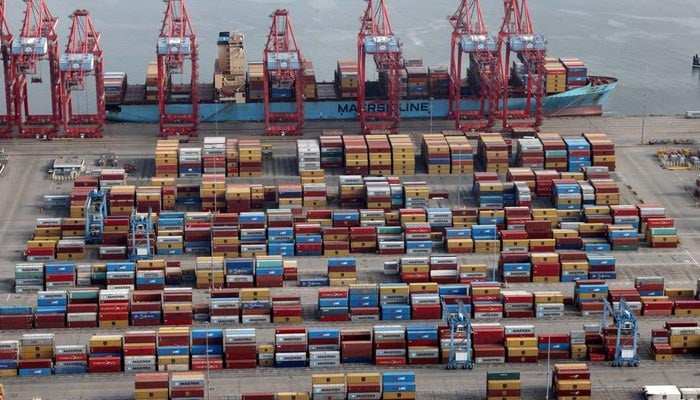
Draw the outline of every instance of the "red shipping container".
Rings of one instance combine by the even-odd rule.
[[[241,395],[241,400],[275,400],[276,398],[276,394],[274,393],[245,393]]]
[[[347,391],[350,395],[350,393],[366,393],[381,392],[381,388],[380,384],[368,383],[347,383]]]
[[[390,356],[385,356],[381,357],[375,357],[375,366],[401,366],[406,365],[406,357]],[[345,357],[350,357],[349,355]]]
[[[501,344],[474,344],[473,348],[475,357],[505,357],[506,353],[505,347]]]

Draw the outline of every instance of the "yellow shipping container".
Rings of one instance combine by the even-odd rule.
[[[335,384],[345,384],[345,375],[341,373],[337,374],[312,374],[311,381],[312,379],[312,385]]]

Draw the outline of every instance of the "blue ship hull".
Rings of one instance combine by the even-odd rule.
[[[610,82],[596,85],[590,84],[561,93],[547,96],[544,100],[544,114],[550,116],[565,116],[598,115],[602,114],[602,107],[611,92],[617,85],[617,81],[611,78]],[[232,121],[245,122],[264,121],[263,103],[200,103],[200,122],[227,122]],[[304,110],[306,120],[352,120],[357,119],[356,100],[342,101],[305,101]],[[402,99],[400,105],[402,119],[423,118],[444,118],[448,117],[449,105],[448,99]],[[133,105],[120,105],[118,111],[107,111],[107,120],[115,122],[144,123],[158,123],[159,117],[157,104],[137,104]],[[167,105],[167,113],[191,113],[191,106],[184,104]],[[272,103],[272,110],[276,112],[294,112],[294,103]],[[524,98],[510,98],[509,109],[523,109],[526,102]],[[478,110],[480,103],[476,100],[464,100],[462,106],[466,110]]]

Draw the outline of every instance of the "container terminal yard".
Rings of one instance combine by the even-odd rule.
[[[610,288],[633,286],[636,277],[660,276],[668,287],[694,288],[700,274],[697,260],[700,256],[697,222],[698,212],[696,200],[687,190],[694,187],[697,171],[662,169],[657,156],[657,147],[641,143],[643,120],[645,140],[691,139],[697,130],[697,121],[680,117],[602,117],[592,118],[546,119],[542,127],[543,132],[557,132],[564,136],[588,132],[606,132],[616,143],[617,165],[615,176],[621,190],[621,204],[657,204],[665,207],[667,216],[674,219],[682,243],[676,249],[652,249],[641,245],[638,251],[615,251],[617,278],[608,281]],[[13,265],[22,262],[22,252],[38,218],[65,216],[65,211],[42,209],[44,194],[69,194],[72,182],[51,179],[47,172],[57,157],[67,159],[77,156],[92,163],[107,151],[116,151],[121,160],[134,162],[138,170],[127,179],[130,184],[148,184],[153,173],[153,153],[158,129],[156,125],[123,125],[109,124],[104,139],[60,141],[12,141],[3,143],[8,159],[2,178],[4,187],[11,185],[15,190],[2,190],[0,201],[7,206],[0,210],[0,218],[7,222],[0,233],[4,263],[9,267],[2,270],[2,285],[6,304],[36,305],[36,294],[14,294]],[[649,384],[669,384],[684,387],[697,386],[698,356],[693,354],[675,355],[673,361],[653,361],[651,353],[651,330],[663,327],[665,321],[697,321],[697,317],[640,316],[639,321],[639,367],[613,368],[608,361],[590,362],[592,399],[639,399],[642,386]],[[545,399],[547,376],[546,359],[534,364],[511,363],[490,365],[477,364],[472,370],[445,370],[443,365],[407,365],[399,369],[416,371],[417,399],[486,398],[486,371],[520,371],[523,399]],[[3,377],[6,398],[83,399],[133,399],[133,373],[32,377]],[[251,370],[241,369],[208,372],[210,398],[238,398],[241,394],[254,392],[311,391],[311,375],[319,371],[311,368],[259,368]],[[272,157],[264,162],[264,176],[260,178],[233,178],[233,182],[285,183],[298,178],[293,138],[262,138],[272,145]],[[600,324],[600,317],[583,316],[568,307],[564,317],[551,320],[532,318],[498,319],[504,325],[534,324],[538,334],[567,333],[586,324]],[[145,327],[99,328],[36,329],[29,331],[3,331],[2,340],[19,339],[23,333],[55,333],[57,345],[86,344],[94,334],[122,334],[126,331],[149,329]],[[295,282],[287,282],[279,293],[300,295],[303,308],[304,326],[319,328],[327,327],[354,328],[371,327],[367,322],[319,322],[315,314],[317,287],[298,287]],[[430,206],[447,207],[458,205],[457,187],[461,187],[463,194],[471,191],[471,182],[459,182],[456,176],[427,174],[419,169],[415,178],[429,182],[431,189],[450,192],[448,199],[432,199]],[[398,277],[383,275],[383,261],[396,260],[401,256],[355,254],[358,282],[396,282]],[[202,127],[202,136],[248,137],[264,128],[262,124],[231,125],[223,124]],[[560,290],[569,297],[573,292],[573,283],[518,283],[508,285],[508,289],[534,291]],[[301,275],[323,275],[326,271],[328,257],[291,257],[299,261]],[[470,264],[484,262],[494,272],[497,261],[496,254],[460,254],[458,262]],[[324,129],[352,129],[352,123],[309,123],[308,138],[316,136]],[[341,364],[338,372],[389,371],[395,369],[364,364]],[[273,343],[273,324],[256,325],[258,343]],[[408,123],[407,132],[426,132],[429,128],[425,120]],[[434,132],[451,128],[447,121],[433,121]],[[207,290],[195,290],[195,302],[207,302]],[[338,175],[328,172],[326,176],[330,188]],[[418,149],[421,134],[415,133],[410,136]],[[203,138],[191,138],[191,146],[201,145]],[[194,255],[182,256],[183,262],[194,263]],[[395,321],[382,321],[373,324],[391,324]],[[466,205],[470,196],[465,194],[462,198]],[[202,328],[212,325],[194,324]],[[484,322],[473,318],[472,323]],[[156,257],[170,259],[174,256]]]
[[[369,1],[358,37],[358,63],[339,63],[335,84],[319,86],[306,69],[286,10],[275,10],[263,62],[243,73],[242,36],[222,34],[212,94],[231,98],[221,118],[219,104],[199,96],[196,37],[183,1],[168,0],[154,64],[144,87],[128,85],[125,76],[104,73],[98,34],[86,10],[76,10],[66,51],[60,56],[53,19],[44,0],[27,1],[26,23],[15,40],[1,21],[7,110],[2,133],[0,235],[2,305],[0,347],[1,399],[439,399],[638,399],[645,385],[672,385],[685,390],[684,399],[700,385],[699,229],[697,121],[680,117],[592,117],[543,119],[545,115],[598,114],[616,79],[589,76],[580,60],[546,58],[545,40],[533,30],[525,1],[505,1],[505,19],[497,38],[488,37],[477,2],[463,1],[449,22],[454,26],[451,69],[429,69],[403,58],[383,1]],[[41,83],[32,73],[44,57],[51,61],[51,115],[29,115],[26,83]],[[79,115],[72,107],[71,93],[95,76],[97,112]],[[375,60],[380,82],[365,86],[365,56]],[[323,144],[336,140],[341,156],[323,167]],[[325,110],[333,104],[356,105],[356,114],[339,116]],[[393,195],[369,196],[378,186],[400,188],[398,203]],[[190,72],[191,85],[173,86],[171,74]],[[462,53],[469,53],[468,78],[462,79]],[[308,101],[327,89],[339,98]],[[227,221],[219,231],[208,224],[219,217]],[[429,99],[429,109],[407,103]],[[292,217],[274,228],[269,220]],[[104,124],[110,120],[154,123]],[[504,136],[473,132],[503,130]],[[378,177],[376,187],[361,175]],[[644,388],[651,399],[660,389]]]

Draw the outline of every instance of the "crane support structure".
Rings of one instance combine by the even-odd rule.
[[[462,300],[458,300],[457,304],[449,305],[442,299],[442,319],[448,326],[450,330],[449,359],[446,365],[446,369],[456,369],[460,367],[463,369],[472,369],[474,366],[471,347],[471,330],[470,314],[467,310]]]
[[[637,367],[640,363],[638,352],[638,331],[639,329],[638,320],[623,298],[619,302],[616,309],[604,298],[605,309],[602,316],[601,329],[601,333],[605,334],[607,315],[609,314],[612,318],[614,325],[615,332],[614,357],[612,363],[612,367],[620,367],[624,365]],[[608,341],[608,336],[603,338]]]
[[[61,80],[64,86],[62,93],[63,97],[62,101],[63,133],[65,137],[77,137],[100,138],[105,122],[105,96],[103,64],[103,56],[100,44],[100,33],[96,31],[87,10],[76,10],[71,16],[72,24],[65,52],[60,58],[60,68]],[[94,113],[89,113],[85,110],[81,114],[74,110],[73,97],[73,91],[86,91],[86,80],[88,75],[94,75],[95,104],[96,108]]]
[[[393,32],[387,10],[385,0],[366,0],[368,4],[361,21],[361,26],[358,36],[358,78],[357,103],[358,118],[360,122],[361,133],[366,134],[374,132],[394,133],[398,131],[400,116],[400,83],[402,64],[402,55],[401,44],[397,36]],[[366,66],[366,59],[368,55],[373,57],[376,69],[380,77],[380,85],[384,90],[384,98],[372,99],[367,99],[366,86],[367,71]]]
[[[0,116],[0,138],[12,138],[13,134],[15,114],[14,109],[14,95],[13,90],[16,83],[16,77],[11,66],[11,61],[10,49],[13,41],[13,37],[6,20],[5,12],[6,0],[0,0],[0,54],[2,58],[6,109],[6,115]]]
[[[130,218],[130,244],[129,259],[132,261],[148,259],[153,259],[154,231],[152,213],[150,207],[147,214],[139,214],[135,207]]]
[[[199,117],[198,54],[196,38],[184,0],[164,0],[167,5],[163,22],[157,42],[157,76],[159,112],[159,120],[160,136],[166,137],[178,135],[189,136],[197,136]],[[180,106],[184,107],[191,106],[190,112],[173,113],[167,106],[170,100],[187,98]],[[172,75],[184,75],[187,60],[189,60],[189,67],[190,80],[189,84],[173,83]]]
[[[59,69],[59,47],[56,29],[58,18],[51,14],[44,0],[25,0],[26,7],[20,35],[13,39],[11,49],[12,68],[14,76],[13,82],[15,122],[18,126],[19,136],[23,138],[36,137],[57,137],[62,121],[62,109],[61,104],[63,87],[61,83],[61,75]],[[41,60],[48,60],[50,80],[51,115],[30,114],[28,94],[28,82],[39,84],[43,83],[40,66]]]
[[[543,36],[537,34],[534,30],[528,7],[527,0],[503,0],[505,13],[502,27],[499,33],[498,47],[499,67],[504,81],[498,91],[500,99],[497,117],[502,120],[502,131],[511,132],[515,128],[531,128],[538,131],[543,119],[543,105],[545,94],[545,68],[546,42]],[[524,98],[525,106],[522,110],[513,110],[508,108],[508,100],[511,95]],[[522,71],[511,71],[511,54],[514,54],[522,65]]]
[[[85,205],[85,244],[101,244],[104,230],[104,220],[107,215],[107,205],[105,193],[95,189],[88,194]]]
[[[502,84],[499,73],[497,47],[496,40],[488,34],[481,9],[479,0],[461,0],[459,9],[448,19],[453,28],[451,43],[449,107],[449,118],[454,119],[456,130],[467,131],[490,131],[494,123],[494,112],[498,107],[498,89]],[[462,90],[463,73],[466,68],[463,56],[468,56],[468,81],[473,93],[468,96],[462,96]],[[480,99],[480,106],[478,110],[462,110],[462,99]]]
[[[304,100],[302,83],[304,70],[302,57],[292,25],[288,10],[278,9],[271,15],[272,21],[263,56],[263,70],[265,134],[270,136],[301,135],[304,121]],[[288,104],[292,101],[294,102],[293,110],[281,110],[276,108]]]

